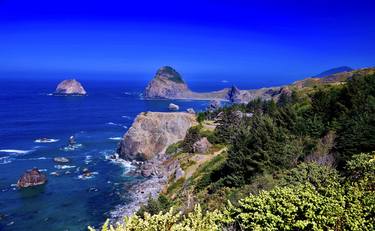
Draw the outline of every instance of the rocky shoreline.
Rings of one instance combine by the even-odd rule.
[[[164,155],[158,155],[151,160],[149,160],[144,162],[140,161],[132,161],[132,170],[127,173],[127,175],[143,177],[143,179],[135,183],[130,186],[125,186],[124,190],[128,192],[131,200],[130,203],[119,205],[112,211],[110,213],[111,219],[111,223],[122,222],[125,216],[130,216],[136,213],[142,205],[146,204],[150,197],[155,199],[168,183],[168,181],[170,178],[175,176],[177,171],[180,167],[178,163],[171,160],[168,156]]]
[[[146,203],[150,197],[157,198],[159,194],[162,190],[165,185],[166,185],[167,181],[166,177],[161,178],[153,176],[149,178],[144,181],[136,183],[128,189],[130,192],[131,202],[125,205],[120,205],[115,208],[115,210],[111,211],[110,216],[111,214],[111,223],[122,222],[125,216],[130,216],[137,212],[141,206]]]

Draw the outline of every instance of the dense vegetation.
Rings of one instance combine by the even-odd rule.
[[[246,105],[233,105],[214,112],[200,113],[198,119],[202,122],[215,119],[217,126],[213,132],[209,132],[198,126],[190,129],[184,141],[173,149],[172,155],[182,156],[184,152],[189,153],[194,142],[201,137],[207,137],[210,142],[220,147],[226,147],[226,151],[199,167],[189,179],[183,179],[170,185],[168,190],[157,199],[151,199],[136,216],[126,218],[125,225],[118,226],[116,230],[281,230],[375,230],[375,134],[375,75],[370,75],[352,76],[345,84],[331,84],[299,89],[291,87],[290,91],[282,94],[277,102],[269,101],[255,100]],[[102,229],[108,228],[108,223]]]

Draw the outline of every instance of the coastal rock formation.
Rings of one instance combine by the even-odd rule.
[[[68,158],[64,157],[55,157],[54,156],[53,161],[59,164],[65,164],[70,162],[70,160]]]
[[[218,100],[214,100],[210,101],[210,102],[207,108],[208,111],[214,111],[220,108],[221,104],[222,103]]]
[[[184,178],[185,173],[182,169],[179,163],[178,165],[175,172],[175,177],[174,181],[176,181],[182,178],[183,176]]]
[[[175,104],[171,103],[170,103],[168,107],[169,110],[175,111],[179,110],[179,106]]]
[[[17,186],[21,188],[25,188],[40,185],[45,184],[47,181],[47,179],[45,175],[40,172],[37,168],[34,168],[31,170],[26,171],[23,176],[21,176],[17,183]]]
[[[194,153],[202,153],[202,154],[206,153],[209,149],[210,147],[211,149],[212,145],[205,136],[204,138],[203,136],[203,138],[199,140],[193,144],[193,149]]]
[[[164,153],[168,146],[181,140],[185,137],[187,130],[192,126],[197,124],[195,115],[183,112],[173,112],[169,113],[157,112],[148,112],[146,113],[142,113],[137,116],[134,122],[125,135],[119,146],[118,152],[121,158],[128,160],[150,160],[158,154]]]
[[[65,80],[59,83],[54,93],[56,95],[86,95],[87,93],[86,91],[81,84],[81,83],[74,79],[69,79],[71,80]]]
[[[232,88],[228,91],[228,95],[227,97],[230,102],[234,103],[241,102],[240,95],[241,97],[241,92],[236,86],[232,86]]]
[[[155,76],[148,85],[145,90],[144,95],[147,98],[183,98],[187,92],[190,92],[187,85],[183,80],[180,74],[175,70],[172,67],[166,66],[160,68],[157,72]]]
[[[231,88],[225,88],[221,90],[209,92],[194,92],[190,90],[188,86],[177,71],[171,67],[166,66],[159,69],[156,74],[154,78],[149,82],[144,92],[144,97],[147,99],[183,99],[204,100],[208,100],[229,101],[233,103],[247,103],[252,100],[257,98],[261,98],[263,100],[268,100],[273,98],[279,92],[280,88],[277,87],[273,88],[265,88],[253,90],[241,90],[234,86]]]

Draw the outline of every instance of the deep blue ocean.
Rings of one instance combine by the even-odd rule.
[[[109,213],[115,206],[128,201],[127,191],[128,185],[135,181],[134,177],[125,175],[129,167],[125,164],[114,163],[106,158],[115,152],[119,140],[131,125],[137,114],[143,111],[168,111],[168,104],[173,102],[179,105],[181,112],[192,106],[196,111],[203,110],[207,105],[208,101],[158,100],[142,100],[140,94],[146,85],[146,81],[81,81],[88,92],[88,96],[82,97],[65,97],[49,95],[55,88],[59,81],[1,80],[0,101],[0,230],[50,230],[86,230],[87,225],[98,226],[109,217]],[[46,185],[20,190],[15,185],[20,176],[27,170],[36,167],[47,175],[48,181]],[[222,88],[225,84],[219,83],[215,86],[202,83],[195,83],[194,90],[216,90]],[[81,146],[74,150],[63,150],[67,145],[68,138],[73,135]],[[63,165],[54,162],[53,157],[62,156],[72,159],[70,163]],[[94,173],[91,178],[82,178],[82,168],[87,168]],[[52,143],[39,143],[35,141],[40,138],[48,138],[57,141]],[[52,175],[56,173],[60,176]]]

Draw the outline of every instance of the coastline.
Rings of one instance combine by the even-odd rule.
[[[134,215],[140,208],[143,204],[147,203],[149,197],[157,198],[159,194],[167,183],[167,177],[153,176],[143,181],[138,182],[133,185],[129,188],[131,200],[130,203],[117,205],[114,210],[110,212],[111,217],[110,219],[111,223],[122,223],[124,217]]]
[[[118,223],[122,223],[125,216],[130,216],[135,214],[139,210],[142,205],[146,204],[149,198],[157,198],[159,194],[167,184],[169,177],[175,172],[176,166],[176,162],[169,163],[169,158],[163,155],[157,155],[154,159],[143,162],[139,162],[135,161],[131,162],[131,169],[124,174],[142,177],[142,179],[130,185],[125,185],[123,190],[128,192],[130,197],[130,202],[123,204],[117,205],[114,210],[110,211],[110,222],[113,224]],[[113,161],[119,163],[128,162],[118,157],[118,155],[114,155],[117,157]]]

